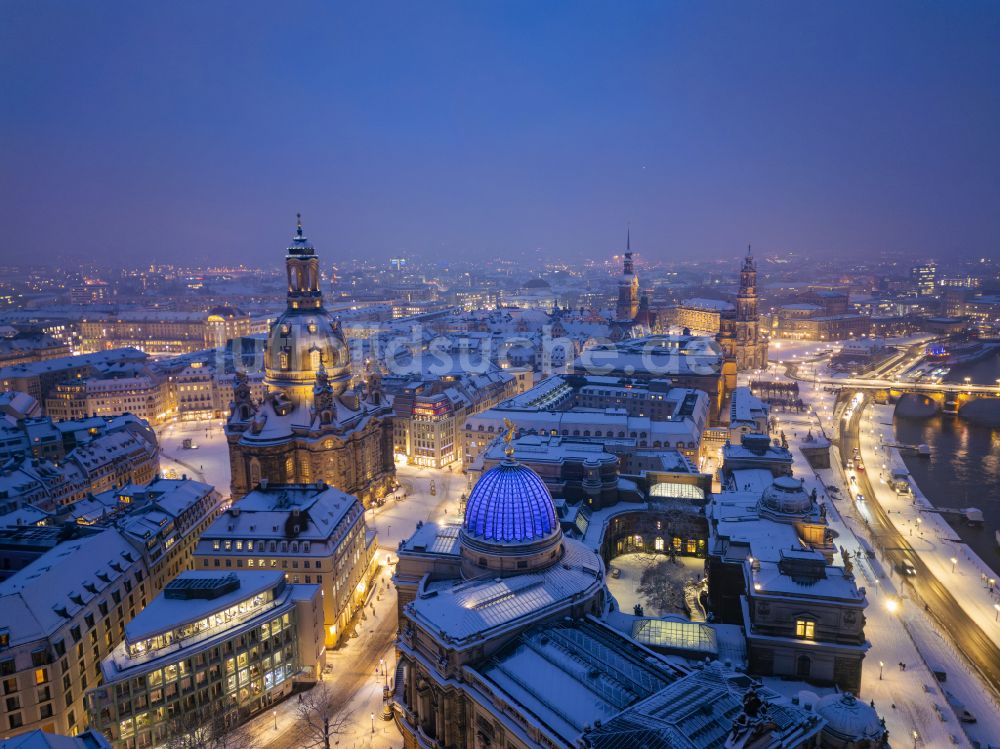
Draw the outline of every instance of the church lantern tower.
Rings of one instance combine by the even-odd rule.
[[[627,234],[626,250],[624,254],[623,272],[618,283],[618,297],[616,309],[616,322],[633,321],[638,313],[639,303],[639,280],[634,270],[633,255],[630,245],[630,229]]]

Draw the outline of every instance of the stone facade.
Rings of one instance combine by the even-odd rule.
[[[743,371],[767,368],[767,342],[762,334],[758,310],[757,283],[757,272],[755,262],[748,248],[740,274],[740,287],[737,295],[735,312],[723,316],[720,321],[719,341],[727,357],[736,361],[737,371]]]
[[[247,375],[237,373],[226,431],[230,454],[233,499],[244,496],[266,479],[273,483],[297,484],[321,481],[360,498],[366,507],[381,500],[395,485],[391,418],[392,412],[377,377],[352,378],[350,355],[341,326],[325,311],[320,286],[318,257],[299,226],[286,258],[288,301],[286,311],[275,321],[268,338],[264,369],[267,394],[260,402],[252,398]]]

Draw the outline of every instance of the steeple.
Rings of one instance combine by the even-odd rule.
[[[292,242],[287,251],[289,255],[305,255],[314,254],[315,250],[304,235],[301,217],[301,213],[296,213],[296,230]]]
[[[635,272],[631,248],[630,225],[627,229],[626,242],[626,250],[624,254],[623,272],[618,283],[618,297],[615,314],[615,321],[633,321],[638,311],[638,298],[639,282]]]
[[[304,235],[300,213],[297,213],[296,228],[291,245],[287,248],[286,265],[288,284],[288,309],[322,309],[322,293],[320,289],[318,258],[313,247]]]
[[[626,276],[634,275],[634,267],[632,257],[632,253],[630,245],[630,225],[627,230],[626,250],[624,254],[624,263],[623,274]]]

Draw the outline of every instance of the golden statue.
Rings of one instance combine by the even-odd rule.
[[[512,458],[514,454],[514,448],[512,444],[516,431],[516,427],[512,421],[505,417],[503,421],[504,426],[507,431],[503,439],[505,444],[504,453],[508,458]]]

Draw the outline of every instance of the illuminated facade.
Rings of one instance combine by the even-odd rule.
[[[226,724],[232,727],[290,693],[294,681],[316,682],[325,662],[321,597],[318,585],[289,585],[278,571],[211,573],[190,570],[176,577],[145,609],[125,625],[125,638],[101,663],[103,684],[86,695],[90,723],[110,739],[115,749],[158,746],[222,713]]]
[[[462,459],[464,444],[464,427],[467,417],[492,407],[517,393],[517,379],[507,372],[494,371],[478,375],[451,376],[408,383],[393,398],[394,451],[396,458],[411,464],[440,468]]]
[[[245,373],[236,376],[226,433],[229,444],[233,497],[242,497],[264,480],[289,484],[322,481],[360,498],[366,506],[381,499],[396,484],[392,450],[391,407],[382,394],[377,376],[364,381],[352,381],[350,354],[340,325],[325,311],[320,287],[319,256],[303,234],[300,222],[286,257],[288,292],[286,310],[272,326],[267,343],[264,370],[267,395],[261,402],[253,399]]]
[[[377,568],[375,535],[366,528],[363,508],[355,497],[322,485],[268,485],[257,489],[238,501],[202,533],[195,552],[194,568],[204,571],[278,570],[292,583],[317,584],[322,590],[326,645],[333,648],[345,633],[351,619],[362,605]]]
[[[718,340],[722,347],[726,357],[736,362],[737,371],[743,371],[766,368],[768,345],[761,328],[758,310],[757,283],[757,270],[749,246],[741,269],[739,290],[737,295],[735,312],[723,315],[721,319]]]
[[[78,523],[65,526],[24,527],[0,529],[0,567],[15,568],[15,573],[0,583],[0,678],[5,698],[0,703],[0,739],[37,729],[75,736],[87,726],[83,693],[101,683],[101,662],[120,642],[124,628],[160,591],[164,583],[189,565],[193,544],[201,528],[219,509],[220,497],[211,487],[197,482],[160,480],[146,487],[132,487],[116,503],[123,507],[102,527]]]

